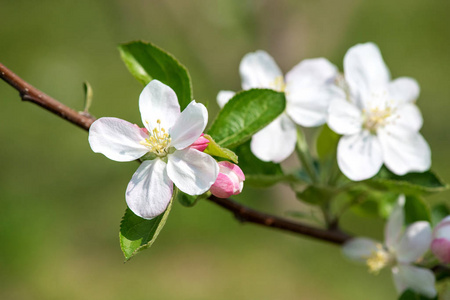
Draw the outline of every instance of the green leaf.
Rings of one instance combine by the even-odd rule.
[[[410,196],[406,196],[406,200],[404,209],[405,215],[405,224],[407,225],[413,223],[417,221],[424,221],[431,222],[431,217],[430,210],[428,206],[421,197],[408,195]]]
[[[328,186],[310,185],[304,191],[296,193],[297,198],[307,203],[315,205],[319,205],[328,201],[332,199],[336,194],[336,190]]]
[[[197,203],[200,196],[195,196],[189,195],[179,190],[178,189],[177,198],[180,203],[181,204],[186,207],[192,207]]]
[[[165,212],[162,214],[150,220],[143,219],[137,216],[128,208],[127,208],[120,225],[120,231],[119,235],[121,248],[126,260],[127,261],[140,252],[150,247],[154,242],[165,224],[171,209],[173,197],[175,196],[176,190],[174,190],[174,195]]]
[[[366,191],[362,191],[357,195],[353,195],[354,199],[358,199],[358,203],[352,207],[352,211],[362,216],[379,217],[384,218],[388,218],[398,198],[398,194],[367,189]]]
[[[204,134],[204,138],[208,139],[209,141],[208,147],[204,150],[204,153],[210,154],[210,155],[227,159],[232,161],[237,164],[238,162],[238,156],[232,151],[226,148],[224,148],[217,144],[211,136],[207,134]]]
[[[246,142],[235,149],[235,153],[237,153],[239,160],[239,164],[245,175],[249,174],[254,175],[282,175],[283,173],[280,164],[269,162],[265,162],[260,160],[251,152],[250,141]]]
[[[437,296],[433,298],[429,298],[414,292],[415,291],[410,290],[406,290],[399,298],[398,300],[437,300],[438,298],[438,296]]]
[[[445,204],[441,203],[432,207],[431,212],[431,218],[433,226],[435,226],[444,218],[450,215],[450,211],[449,207]]]
[[[207,133],[213,137],[216,142],[223,147],[233,148],[242,144],[251,138],[252,135],[269,124],[283,112],[285,108],[285,94],[267,89],[252,89],[237,93],[223,108],[219,113],[216,119]]]
[[[153,44],[140,41],[137,41],[119,45],[119,49],[121,57],[131,74],[140,82],[146,86],[151,80],[156,79],[169,86],[174,90],[177,95],[181,110],[183,110],[192,100],[193,96],[190,76],[186,68],[181,64],[171,55]]]
[[[334,155],[335,155],[337,149],[337,145],[340,138],[340,135],[339,135],[333,131],[325,124],[322,128],[318,136],[317,137],[316,146],[316,150],[318,155],[320,159],[324,159],[329,156]]]
[[[440,192],[445,190],[449,187],[441,181],[432,171],[428,171],[421,173],[409,173],[403,176],[395,175],[386,168],[384,166],[377,175],[371,179],[367,180],[366,183],[377,189],[384,190],[388,190],[392,192],[415,195],[416,194],[422,194]]]

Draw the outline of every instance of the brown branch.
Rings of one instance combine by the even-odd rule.
[[[231,199],[218,198],[214,196],[211,196],[207,199],[215,203],[223,208],[232,212],[239,221],[244,222],[250,222],[264,226],[271,227],[300,234],[337,244],[342,244],[352,238],[350,235],[338,230],[327,230],[295,222],[272,215],[263,213],[247,207],[238,203]]]
[[[248,222],[292,232],[337,244],[341,244],[352,237],[338,230],[326,230],[295,222],[272,215],[259,212],[242,205],[230,199],[224,199],[211,196],[208,200],[233,213],[237,219],[243,222]],[[21,98],[26,101],[30,101],[82,128],[88,131],[90,126],[95,120],[95,118],[80,113],[66,106],[32,86],[26,82],[0,63],[0,77],[20,93]]]
[[[32,86],[3,65],[0,62],[0,77],[19,92],[22,100],[32,102],[51,112],[72,123],[86,130],[88,130],[90,126],[95,120],[95,118],[84,115],[66,106]]]

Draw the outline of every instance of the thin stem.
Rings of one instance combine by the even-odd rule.
[[[303,132],[299,127],[297,130],[297,155],[302,165],[302,166],[310,178],[313,183],[317,183],[318,179],[316,170],[314,166],[313,160],[311,156],[305,136]]]

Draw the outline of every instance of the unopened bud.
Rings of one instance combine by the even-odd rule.
[[[434,228],[433,233],[433,239],[431,245],[431,250],[436,257],[443,263],[450,263],[450,216],[447,216]]]
[[[208,147],[209,141],[209,140],[203,137],[204,134],[202,133],[200,137],[190,146],[189,147],[197,150],[202,152]]]
[[[243,186],[243,182],[245,178],[244,174],[240,168],[236,165],[226,161],[218,162],[219,168],[219,174],[214,184],[211,186],[210,190],[213,195],[220,198],[227,198],[233,195],[236,195],[242,192]]]

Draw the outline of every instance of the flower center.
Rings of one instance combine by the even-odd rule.
[[[372,252],[372,254],[367,258],[366,263],[369,268],[369,272],[374,274],[378,274],[380,270],[390,264],[392,260],[392,257],[389,252],[388,252],[384,249],[383,249],[382,245],[377,245],[377,250]]]
[[[363,127],[368,130],[373,134],[379,129],[377,128],[383,127],[389,123],[389,117],[391,117],[392,116],[394,111],[390,106],[386,106],[385,108],[381,108],[377,106],[378,107],[371,108],[367,110],[363,108],[363,119],[364,117]]]
[[[274,81],[270,83],[270,88],[279,92],[285,92],[286,86],[283,76],[277,76],[274,80]]]
[[[171,141],[170,134],[166,133],[165,129],[161,127],[161,121],[159,118],[157,121],[157,127],[153,128],[153,130],[148,132],[149,137],[142,141],[140,143],[148,148],[150,153],[151,152],[160,157],[165,157],[168,153],[168,149]]]

